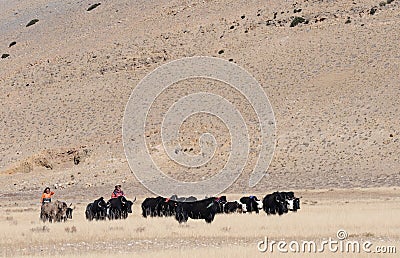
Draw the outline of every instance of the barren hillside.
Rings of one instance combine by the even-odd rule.
[[[103,1],[94,9],[87,11],[94,2],[86,1],[37,0],[33,1],[2,1],[0,11],[0,87],[0,178],[3,195],[12,197],[15,192],[24,196],[37,196],[45,185],[62,184],[59,193],[65,196],[75,195],[76,189],[91,189],[85,194],[95,196],[110,192],[114,184],[123,182],[129,193],[146,193],[129,169],[122,144],[122,123],[125,106],[132,91],[142,78],[160,65],[182,57],[201,56],[219,57],[235,63],[247,70],[263,87],[275,113],[277,132],[277,147],[266,177],[252,190],[247,188],[248,176],[256,161],[257,148],[252,149],[243,175],[228,191],[233,192],[261,191],[280,188],[291,189],[396,186],[400,184],[399,156],[400,138],[399,100],[400,94],[400,2],[396,0],[383,3],[376,0],[358,1],[234,1],[131,1],[123,0]],[[160,145],[160,124],[164,113],[174,101],[186,94],[203,91],[219,94],[232,102],[245,116],[256,141],[257,131],[252,111],[241,95],[222,83],[199,80],[174,85],[158,98],[150,114],[146,129],[148,144],[151,154],[168,175],[181,180],[195,181],[212,175],[222,167],[229,152],[229,135],[221,121],[211,116],[194,116],[182,125],[182,146],[194,153],[199,152],[198,137],[201,132],[211,131],[220,144],[215,159],[206,167],[185,169],[168,160]],[[32,19],[38,20],[35,24],[27,26]]]

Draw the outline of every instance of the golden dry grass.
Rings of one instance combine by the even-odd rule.
[[[139,204],[144,198],[140,198],[134,207],[134,212],[127,220],[115,221],[87,222],[84,217],[84,205],[78,205],[75,211],[73,220],[66,223],[48,224],[39,222],[38,211],[31,207],[2,208],[0,219],[0,246],[3,255],[8,256],[22,255],[39,256],[43,255],[77,257],[106,257],[113,253],[130,256],[149,257],[241,257],[270,256],[271,252],[261,253],[257,250],[257,242],[267,238],[274,241],[311,240],[319,241],[331,237],[335,240],[337,230],[344,229],[349,233],[349,240],[369,240],[376,245],[398,245],[400,238],[400,215],[399,190],[388,189],[332,190],[299,192],[303,196],[301,211],[280,216],[267,216],[263,211],[259,214],[244,214],[218,215],[212,224],[207,224],[203,221],[189,220],[187,224],[180,225],[172,218],[153,218],[145,219],[141,217]],[[326,252],[321,257],[336,257],[344,255]],[[289,253],[285,257],[302,257],[306,254]],[[356,257],[375,257],[364,253]],[[235,199],[239,195],[230,195],[228,199]],[[276,250],[272,255],[279,256]],[[354,254],[346,254],[353,258]]]

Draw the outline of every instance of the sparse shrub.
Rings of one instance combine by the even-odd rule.
[[[231,229],[231,227],[229,226],[225,226],[227,227],[223,227],[221,230],[225,232],[229,232]]]
[[[291,23],[290,26],[290,27],[294,27],[301,23],[305,23],[306,21],[307,20],[302,17],[294,17],[294,18]]]
[[[369,13],[370,15],[374,15],[376,13],[377,9],[378,8],[375,7],[371,8]]]
[[[111,231],[115,231],[113,230],[118,231],[122,231],[124,228],[120,226],[110,226],[109,229]]]
[[[383,1],[379,3],[379,7],[380,6],[382,7],[386,5],[386,2]]]
[[[48,226],[43,226],[41,227],[32,228],[30,229],[32,232],[43,233],[41,232],[45,233],[50,231],[50,228],[46,227]]]
[[[137,227],[135,231],[138,233],[142,233],[141,232],[145,231],[145,227],[138,227],[138,229]]]
[[[26,26],[27,27],[31,26],[35,24],[39,21],[38,19],[34,19],[30,21]]]
[[[352,23],[351,22],[351,21],[350,17],[348,17],[345,23],[346,24]]]
[[[76,233],[77,232],[77,228],[74,226],[70,227],[66,227],[65,230],[67,233]]]

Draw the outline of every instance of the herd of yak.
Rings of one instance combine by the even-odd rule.
[[[189,218],[194,219],[204,219],[207,223],[211,223],[214,219],[215,215],[219,213],[249,213],[254,212],[259,213],[259,210],[264,210],[269,215],[281,215],[290,211],[295,212],[300,209],[300,199],[295,197],[294,192],[275,192],[265,196],[261,202],[256,196],[243,197],[235,201],[228,201],[226,196],[212,197],[199,200],[192,196],[187,198],[174,195],[169,198],[160,197],[146,198],[141,205],[143,217],[174,217],[180,223],[187,222]],[[86,219],[90,221],[95,220],[103,220],[126,219],[129,213],[132,213],[132,205],[136,201],[136,197],[132,202],[123,196],[111,199],[106,202],[102,196],[93,202],[88,204],[85,211]],[[72,212],[73,210],[72,203],[69,207],[65,202],[55,201],[57,202],[44,204],[42,207],[40,216],[43,221],[58,222],[65,221],[72,218]]]
[[[146,218],[150,216],[153,217],[174,216],[179,223],[186,222],[189,218],[194,219],[204,219],[207,223],[211,223],[214,219],[215,215],[219,213],[232,213],[236,212],[243,213],[249,213],[254,212],[259,213],[259,210],[263,209],[268,215],[275,214],[281,215],[290,211],[296,212],[300,207],[300,199],[295,197],[293,192],[275,192],[265,196],[261,202],[256,196],[241,197],[240,200],[232,201],[227,201],[226,196],[206,198],[202,200],[198,200],[194,197],[182,198],[177,198],[177,196],[173,196],[169,198],[158,197],[154,198],[146,198],[141,205],[142,209],[142,216]]]

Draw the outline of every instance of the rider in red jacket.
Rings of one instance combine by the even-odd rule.
[[[116,185],[114,191],[112,193],[111,198],[116,198],[120,196],[125,196],[124,192],[121,189],[121,185]]]

